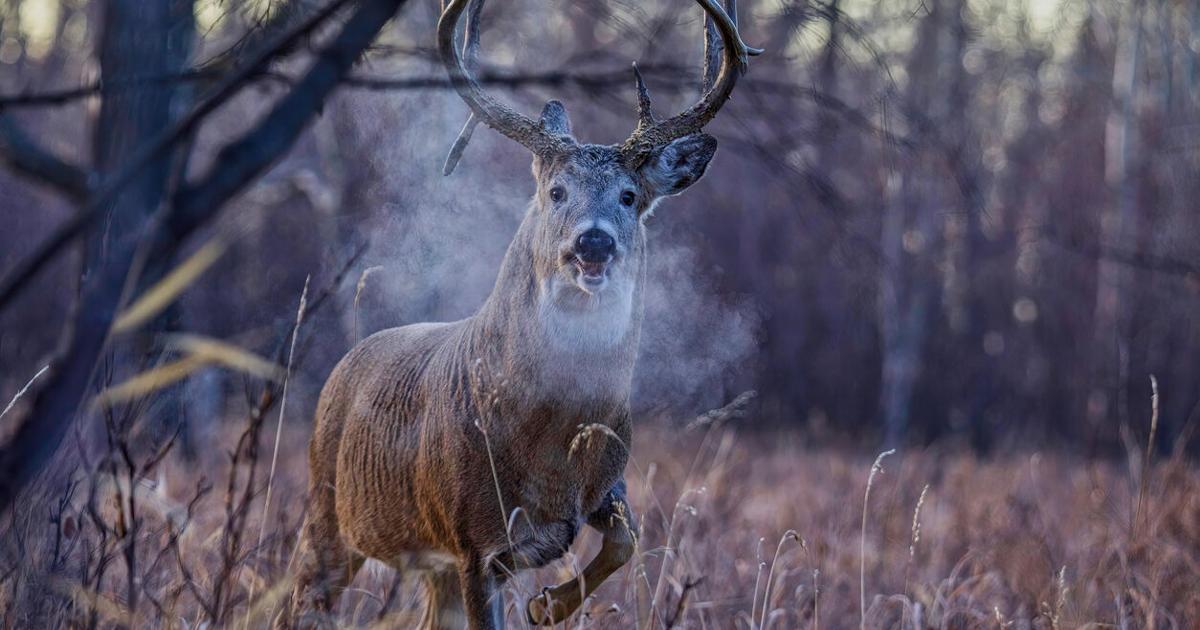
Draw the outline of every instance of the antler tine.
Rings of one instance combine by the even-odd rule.
[[[742,41],[736,25],[736,0],[726,0],[729,13],[714,0],[696,0],[706,12],[706,33],[717,32],[723,45],[717,46],[714,38],[706,36],[704,87],[703,95],[697,103],[674,117],[645,126],[639,121],[638,127],[622,146],[621,150],[628,164],[637,167],[658,147],[663,146],[678,138],[700,131],[717,113],[730,97],[739,75],[745,71],[749,57],[761,54],[763,50],[750,47]],[[720,65],[714,69],[715,58],[720,55]],[[642,96],[639,92],[639,111]]]
[[[637,129],[642,129],[650,127],[656,122],[652,112],[652,103],[644,79],[636,62],[632,65],[636,80],[638,104],[638,124]]]
[[[457,92],[470,108],[474,116],[481,122],[523,145],[536,155],[544,157],[562,151],[565,147],[564,141],[542,128],[540,124],[502,104],[486,93],[466,68],[455,44],[455,31],[460,17],[469,2],[474,2],[479,0],[450,0],[442,14],[438,26],[438,49],[444,65]],[[470,135],[469,128],[474,127],[469,120],[455,144],[444,170],[452,170]],[[468,39],[477,41],[478,31],[473,38],[468,25]]]
[[[453,143],[445,161],[442,172],[444,176],[448,176],[452,174],[461,158],[480,120],[472,112],[468,117],[463,127]]]
[[[477,69],[480,44],[481,18],[484,0],[471,0],[467,12],[467,19],[464,31],[463,54],[465,58],[465,65],[468,70],[473,72]],[[474,112],[470,112],[466,121],[455,140],[448,154],[442,171],[444,176],[449,176],[454,171],[464,152],[470,140],[479,121]]]

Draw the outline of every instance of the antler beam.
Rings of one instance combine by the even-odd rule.
[[[544,157],[558,153],[567,148],[564,141],[542,128],[540,124],[504,105],[486,93],[464,65],[455,42],[455,34],[460,17],[467,5],[475,0],[451,0],[440,18],[438,26],[438,49],[444,65],[457,92],[470,108],[474,116],[481,122],[523,145],[536,155]],[[456,144],[465,146],[463,135],[469,136],[470,122]],[[469,39],[477,39],[478,32],[473,38],[470,26],[467,34]],[[451,171],[454,165],[448,160],[447,166]]]
[[[722,39],[721,64],[713,79],[711,59],[715,52],[715,41],[706,41],[705,92],[698,102],[683,112],[666,120],[655,122],[649,114],[650,102],[644,83],[638,73],[639,123],[633,134],[623,143],[621,150],[626,163],[633,167],[639,166],[655,149],[681,137],[700,131],[719,111],[731,95],[738,77],[746,70],[749,57],[761,54],[762,50],[748,46],[741,39],[734,17],[713,0],[696,0],[707,13],[708,19]],[[736,3],[729,2],[730,10],[736,13]]]

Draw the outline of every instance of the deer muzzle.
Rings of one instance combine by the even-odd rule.
[[[574,262],[579,271],[581,284],[591,287],[597,287],[605,282],[608,266],[613,259],[616,251],[616,243],[612,235],[600,228],[591,228],[579,235],[574,244]]]

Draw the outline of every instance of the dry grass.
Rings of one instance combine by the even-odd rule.
[[[718,421],[691,432],[652,426],[639,426],[627,475],[640,533],[638,555],[586,604],[587,616],[572,618],[570,628],[839,628],[944,627],[949,628],[1200,627],[1200,475],[1191,461],[1175,458],[1150,465],[1087,461],[1050,454],[1003,455],[987,461],[954,451],[897,452],[874,477],[863,522],[863,501],[875,453],[806,449],[799,436],[742,434]],[[5,524],[0,562],[0,621],[4,627],[264,627],[284,593],[302,512],[305,469],[303,429],[284,429],[275,477],[270,519],[261,520],[269,461],[251,441],[268,447],[276,437],[253,415],[242,424],[231,422],[227,444],[203,461],[187,463],[161,447],[137,458],[119,422],[111,423],[111,452],[101,460],[84,462],[67,490],[41,492]],[[420,611],[420,579],[400,579],[381,565],[370,562],[341,601],[340,618],[345,627],[410,627]],[[520,627],[524,598],[581,566],[598,546],[597,536],[587,531],[564,561],[509,584],[510,627]],[[860,613],[860,579],[865,586],[865,619]]]

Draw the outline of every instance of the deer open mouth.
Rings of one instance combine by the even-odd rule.
[[[596,287],[603,284],[606,279],[608,271],[609,261],[602,261],[596,262],[583,260],[582,258],[576,257],[573,262],[578,270],[578,277],[580,282],[589,287]]]

